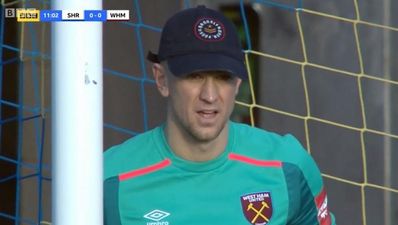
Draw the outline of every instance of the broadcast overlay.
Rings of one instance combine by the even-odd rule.
[[[17,22],[53,22],[76,21],[89,21],[93,22],[118,21],[130,21],[130,10],[40,10],[32,8],[5,8],[5,13],[4,11],[5,18],[17,18]]]

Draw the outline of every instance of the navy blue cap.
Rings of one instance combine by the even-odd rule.
[[[167,61],[170,71],[176,76],[183,76],[194,72],[209,71],[225,71],[243,79],[247,79],[247,73],[244,61],[244,54],[241,47],[239,38],[234,24],[221,13],[203,6],[184,10],[177,13],[168,20],[163,28],[158,53],[157,55],[150,52],[147,57],[150,61],[158,63],[163,61]]]

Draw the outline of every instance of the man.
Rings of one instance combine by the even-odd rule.
[[[167,115],[165,124],[152,130],[137,136],[105,152],[105,179],[104,184],[105,224],[192,225],[232,224],[237,225],[251,224],[286,225],[325,225],[334,224],[334,218],[327,210],[327,200],[319,170],[313,160],[292,135],[281,136],[229,120],[242,79],[247,79],[242,50],[234,25],[220,13],[204,7],[204,6],[181,11],[168,20],[162,32],[158,55],[151,53],[147,56],[153,63],[153,72],[157,87],[161,95],[167,99]]]

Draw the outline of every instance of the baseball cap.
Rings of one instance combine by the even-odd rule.
[[[199,7],[186,9],[177,13],[168,20],[163,28],[159,47],[157,55],[149,51],[147,59],[156,63],[167,61],[169,69],[175,76],[183,76],[194,72],[213,71],[225,71],[233,75],[243,79],[247,79],[247,73],[244,61],[244,54],[241,47],[239,38],[234,24],[221,13],[203,6],[197,6]]]

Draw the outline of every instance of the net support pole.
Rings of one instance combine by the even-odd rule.
[[[52,219],[54,225],[101,225],[103,220],[102,177],[103,126],[102,91],[103,87],[102,70],[102,22],[77,22],[52,22],[52,107],[51,111],[52,123]],[[102,10],[102,0],[51,0],[52,9],[63,10]]]
[[[391,73],[391,61],[392,57],[391,44],[392,44],[391,31],[383,28],[383,70],[385,79],[392,80]],[[392,180],[393,176],[392,167],[392,141],[390,137],[384,135],[384,186],[388,187],[392,187]],[[392,128],[392,106],[391,108],[392,99],[391,84],[386,84],[383,90],[384,105],[383,108],[384,127],[384,131],[391,134]],[[393,220],[392,195],[390,191],[384,191],[384,225],[392,225]],[[391,23],[391,14],[392,10],[391,8],[392,4],[391,0],[383,0],[383,24],[389,26]]]

